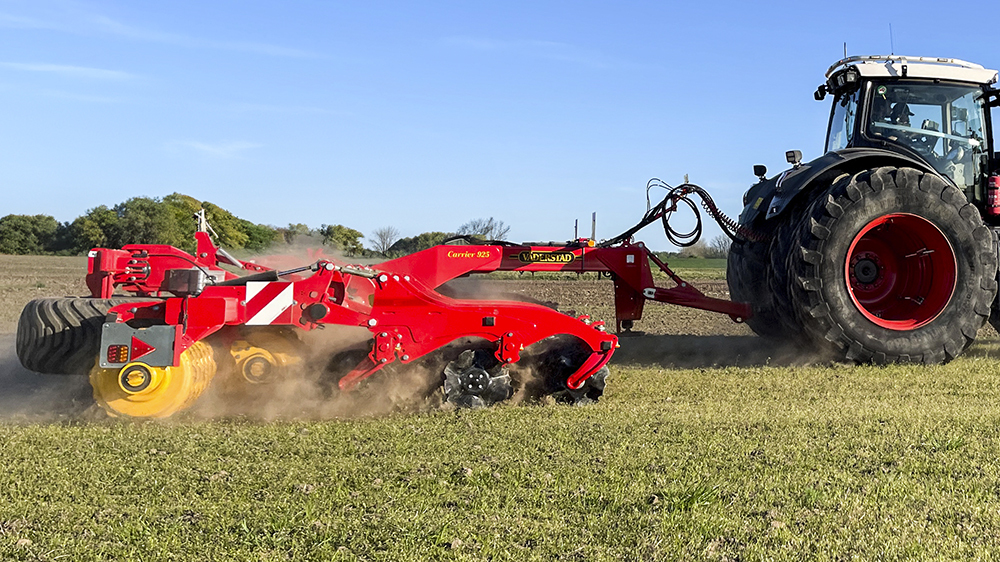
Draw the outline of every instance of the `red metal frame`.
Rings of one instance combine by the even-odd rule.
[[[649,300],[727,314],[736,322],[744,322],[752,313],[750,305],[707,296],[681,278],[643,244],[626,242],[616,246],[600,247],[585,238],[565,245],[446,246],[439,246],[384,263],[379,266],[390,270],[407,272],[433,288],[462,275],[498,271],[594,273],[608,274],[614,281],[616,316],[616,331],[622,332],[622,322],[641,319],[645,301]],[[665,288],[655,286],[651,262],[674,283],[675,287]]]
[[[231,258],[213,244],[206,233],[198,232],[196,256],[165,245],[129,245],[119,250],[97,249],[91,251],[87,284],[95,298],[110,298],[116,288],[152,299],[148,302],[122,304],[110,309],[109,322],[177,326],[173,364],[179,364],[180,355],[196,342],[216,334],[222,344],[236,339],[236,327],[250,324],[297,327],[308,331],[329,324],[365,327],[372,335],[372,348],[367,358],[339,381],[344,391],[396,360],[406,364],[461,338],[482,338],[495,345],[495,357],[504,364],[518,361],[524,348],[554,335],[573,335],[592,355],[567,379],[567,387],[575,389],[609,361],[617,345],[617,336],[606,331],[603,322],[590,322],[588,317],[575,318],[534,303],[449,298],[435,290],[445,283],[466,274],[499,271],[555,271],[606,274],[614,280],[617,331],[621,331],[624,323],[640,319],[646,299],[729,314],[737,322],[750,316],[749,305],[708,297],[681,279],[641,243],[599,247],[587,239],[561,245],[442,245],[373,266],[348,266],[323,258],[312,266],[260,281],[261,275],[242,277],[221,268],[227,263],[258,274],[274,270]],[[164,285],[168,270],[195,268],[214,278],[197,294],[171,294]],[[677,285],[671,288],[655,287],[650,262],[654,264]],[[261,309],[260,295],[277,298]]]

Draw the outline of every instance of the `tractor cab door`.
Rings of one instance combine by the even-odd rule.
[[[996,110],[1000,105],[1000,90],[993,89],[989,91],[985,94],[986,106],[990,110],[986,113],[986,117],[991,123],[991,135],[989,139],[990,143],[994,150],[992,162],[990,164],[990,171],[995,175],[1000,175],[1000,150],[996,143],[1000,137],[1000,122],[1000,110]]]
[[[982,86],[965,84],[899,79],[869,82],[864,93],[866,109],[854,144],[861,146],[880,146],[921,158],[941,174],[953,180],[956,185],[966,193],[970,200],[981,201],[992,154],[990,146],[991,134],[986,103],[987,95]]]
[[[856,133],[859,89],[855,88],[854,90],[841,92],[835,96],[829,126],[825,152],[831,152],[854,146],[854,137]]]

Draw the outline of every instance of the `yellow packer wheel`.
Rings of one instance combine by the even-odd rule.
[[[216,368],[212,346],[200,341],[182,353],[179,366],[154,367],[138,362],[129,363],[120,369],[105,369],[95,366],[90,373],[90,380],[96,402],[110,415],[115,417],[160,418],[167,417],[190,406],[208,386],[215,374]]]

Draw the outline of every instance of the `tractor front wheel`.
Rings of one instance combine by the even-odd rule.
[[[794,234],[795,244],[787,260],[792,280],[791,299],[798,320],[812,340],[834,351],[837,357],[853,361],[878,363],[909,362],[932,364],[953,360],[972,342],[989,315],[996,289],[997,259],[994,238],[975,207],[968,202],[962,192],[935,175],[908,168],[885,167],[855,175],[848,181],[838,182],[808,208],[808,215]]]

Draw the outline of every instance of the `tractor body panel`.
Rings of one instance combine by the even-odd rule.
[[[780,174],[752,186],[746,194],[746,204],[739,218],[741,224],[758,227],[763,221],[772,219],[780,215],[803,193],[817,186],[824,188],[839,176],[886,165],[910,166],[939,175],[924,161],[905,155],[872,148],[848,148],[825,154],[811,161],[789,169]]]

